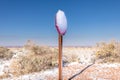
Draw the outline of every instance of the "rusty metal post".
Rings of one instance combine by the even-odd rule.
[[[62,80],[62,38],[63,36],[59,34],[59,40],[58,38],[59,48],[59,55],[58,57],[59,61],[59,65],[58,63],[59,67],[59,80]]]

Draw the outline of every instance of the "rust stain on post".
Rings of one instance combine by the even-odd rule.
[[[59,80],[62,80],[62,38],[63,36],[59,34],[59,40],[58,38],[59,44],[59,58],[58,56],[59,62]]]

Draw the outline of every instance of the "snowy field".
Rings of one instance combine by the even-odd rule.
[[[120,64],[118,63],[108,64],[110,63],[98,64],[94,61],[94,56],[95,58],[94,54],[96,50],[95,48],[64,48],[63,51],[63,55],[65,54],[69,55],[74,54],[74,55],[78,55],[78,59],[79,58],[81,59],[78,61],[65,64],[64,63],[63,72],[63,80],[69,80],[67,79],[71,80],[69,79],[74,75],[78,73],[88,66],[89,66],[88,69],[87,69],[75,77],[76,78],[70,79],[73,80],[82,80],[80,79],[85,80],[120,80],[120,77],[117,75],[120,75]],[[16,78],[13,74],[9,73],[10,71],[9,66],[13,60],[13,59],[17,59],[19,55],[23,55],[28,54],[29,51],[28,51],[23,48],[21,49],[10,49],[14,52],[14,56],[9,60],[5,60],[1,59],[0,62],[0,76],[2,76],[6,73],[8,73],[9,77],[8,78],[0,79],[3,80],[57,80],[58,78],[58,68],[56,67],[52,68],[54,69],[49,69],[38,72],[28,73],[30,74],[21,75],[17,77]],[[108,74],[110,75],[112,76],[108,76]],[[98,74],[100,73],[101,75]],[[63,57],[64,59],[64,56]]]

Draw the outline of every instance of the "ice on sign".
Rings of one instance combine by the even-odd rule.
[[[64,35],[66,33],[67,25],[67,20],[65,14],[62,10],[58,10],[57,14],[56,12],[55,25],[56,27],[58,32],[60,35]]]

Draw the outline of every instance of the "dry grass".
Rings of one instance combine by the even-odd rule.
[[[10,77],[8,73],[4,73],[3,75],[0,75],[0,79],[2,79]]]
[[[13,61],[10,67],[11,69],[11,73],[16,76],[28,73],[37,72],[42,70],[49,69],[56,66],[58,64],[57,61],[58,56],[57,49],[48,47],[33,46],[28,49],[31,51],[31,52],[24,56],[20,56],[19,59],[15,60],[17,59],[13,60]]]
[[[99,43],[98,45],[99,49],[96,53],[95,56],[96,54],[97,59],[101,59],[103,63],[104,62],[120,62],[120,43],[115,41],[110,41],[112,42],[106,43],[102,42],[104,43]]]
[[[79,54],[75,53],[71,53],[67,52],[69,53],[64,53],[63,56],[63,60],[65,63],[78,62],[79,62],[80,58],[79,59]]]
[[[12,58],[13,54],[10,50],[4,47],[0,47],[0,58],[3,59],[8,59]]]
[[[63,50],[63,61],[66,63],[74,62],[85,63],[93,62],[94,58],[93,60],[94,57],[94,53],[98,50],[97,49],[93,47],[89,48],[85,47],[86,48],[78,47],[65,47]]]

